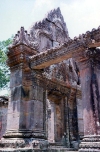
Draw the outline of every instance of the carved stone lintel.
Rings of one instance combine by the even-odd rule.
[[[61,93],[63,94],[61,95],[65,95],[69,94],[71,87],[73,88],[71,89],[76,91],[76,87],[74,86],[68,85],[64,83],[66,82],[62,81],[59,81],[55,79],[56,80],[47,79],[46,77],[39,74],[33,72],[32,76],[31,80],[32,78],[33,84],[34,84],[38,86],[44,87],[43,88],[48,90],[49,91],[53,90],[54,91],[58,90],[57,91]],[[33,71],[35,71],[34,69]]]

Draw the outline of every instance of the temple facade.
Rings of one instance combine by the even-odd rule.
[[[61,152],[74,151],[85,152],[90,151],[95,152],[100,151],[100,117],[99,110],[100,90],[99,83],[100,85],[99,74],[100,68],[99,57],[100,51],[98,47],[100,46],[100,27],[77,37],[72,40],[68,34],[68,30],[64,21],[63,17],[59,8],[57,8],[49,12],[43,20],[32,25],[29,31],[25,31],[24,27],[21,27],[20,31],[18,31],[14,38],[11,46],[9,46],[9,50],[7,53],[8,58],[7,63],[10,69],[11,73],[10,80],[10,84],[11,94],[9,99],[7,117],[7,124],[6,131],[3,135],[0,141],[0,151],[3,152],[8,151],[19,152]]]

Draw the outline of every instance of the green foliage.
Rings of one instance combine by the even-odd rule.
[[[9,76],[10,74],[9,69],[6,63],[7,57],[6,52],[7,54],[8,49],[7,48],[12,42],[12,38],[9,38],[8,40],[0,42],[0,88],[8,87],[7,86],[7,85],[9,81]]]

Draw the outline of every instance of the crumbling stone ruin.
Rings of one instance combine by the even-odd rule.
[[[22,152],[63,152],[72,151],[87,152],[91,151],[95,152],[100,151],[100,114],[99,110],[100,102],[99,104],[100,96],[100,86],[99,88],[100,80],[100,64],[99,59],[100,51],[98,47],[100,46],[100,27],[87,32],[72,39],[69,36],[67,28],[60,10],[59,8],[58,8],[51,11],[43,20],[32,25],[28,32],[24,30],[24,27],[22,27],[15,36],[7,54],[8,58],[7,63],[10,69],[11,73],[10,85],[11,93],[10,100],[8,104],[7,128],[5,133],[1,139],[0,144],[0,151],[5,152],[5,151]]]

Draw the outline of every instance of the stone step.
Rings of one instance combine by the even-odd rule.
[[[77,152],[79,151],[73,148],[67,148],[59,147],[53,148],[54,147],[50,148],[49,148],[48,152]]]
[[[76,151],[72,148],[55,148],[46,150],[34,149],[28,149],[24,148],[26,149],[22,148],[24,149],[17,148],[19,149],[12,149],[9,148],[5,149],[0,149],[0,152],[79,152],[77,151]]]

